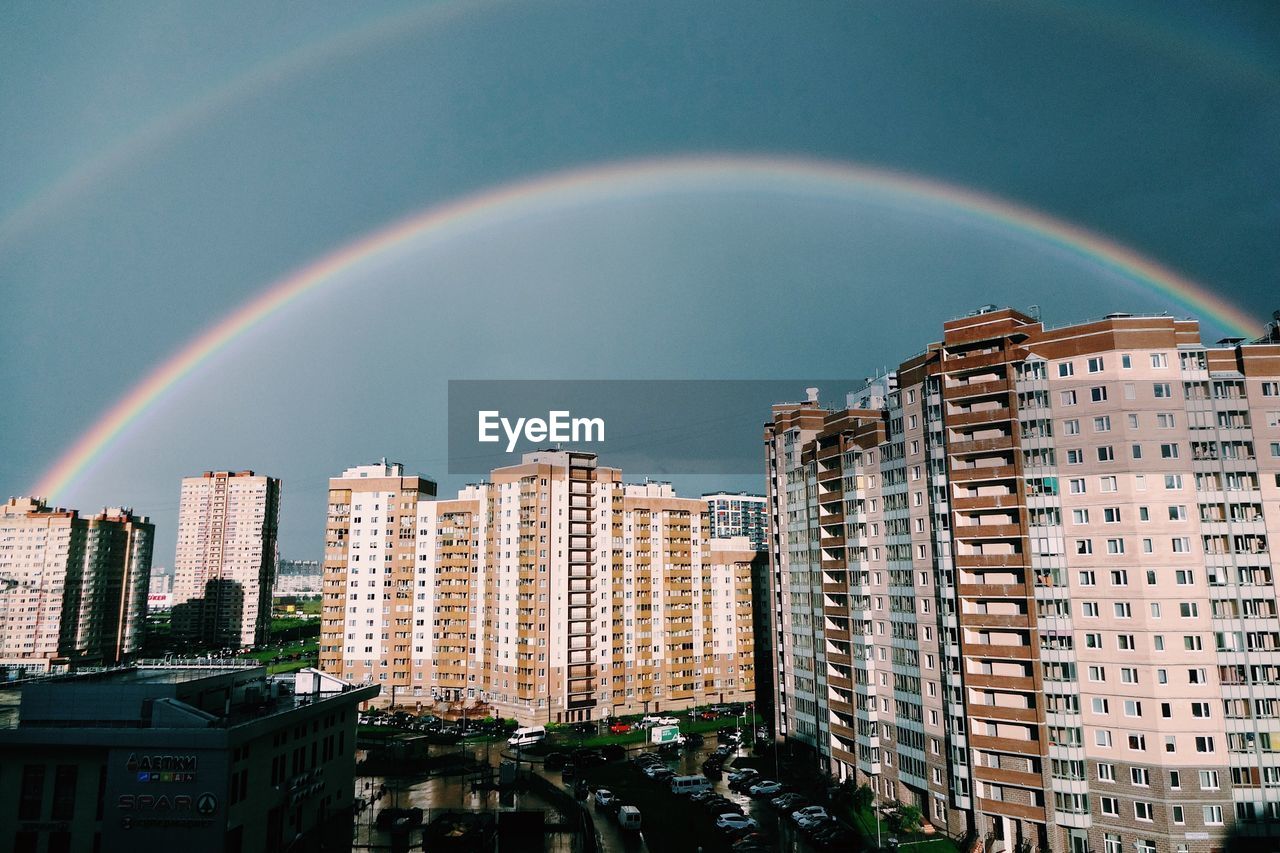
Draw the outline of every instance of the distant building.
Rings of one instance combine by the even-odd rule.
[[[679,709],[709,702],[751,700],[754,689],[751,574],[756,553],[742,540],[714,540],[707,535],[707,502],[676,496],[669,484],[624,485],[621,470],[599,466],[595,454],[565,451],[525,453],[522,463],[493,470],[491,482],[468,486],[453,500],[434,500],[435,484],[404,474],[400,465],[359,466],[330,481],[320,661],[323,668],[349,681],[381,683],[386,701],[402,704],[488,705],[495,713],[527,722],[595,721],[613,714]]]
[[[12,675],[24,671],[47,671],[60,665],[115,663],[136,652],[142,643],[154,528],[145,517],[134,516],[129,508],[110,508],[90,517],[82,517],[77,511],[50,507],[38,498],[12,498],[0,508],[0,666]]]
[[[742,536],[747,537],[753,550],[766,550],[767,518],[767,507],[765,496],[745,493],[720,493],[702,495],[708,506],[711,539],[721,539]]]
[[[313,670],[268,679],[262,666],[229,665],[143,666],[39,682],[24,687],[17,722],[0,731],[0,849],[26,853],[146,850],[180,850],[184,853],[250,853],[308,848],[317,835],[347,833],[354,792],[355,732],[358,704],[377,695],[377,686],[356,688]]]
[[[321,594],[321,565],[319,561],[291,560],[279,560],[273,594],[277,597],[300,597],[317,596]]]
[[[148,612],[163,611],[168,611],[172,605],[173,574],[164,573],[161,569],[155,568],[152,573],[147,602]]]
[[[178,536],[175,563],[173,633],[178,638],[208,646],[248,647],[265,643],[269,633],[280,489],[280,480],[246,471],[235,473],[220,470],[182,480]]]

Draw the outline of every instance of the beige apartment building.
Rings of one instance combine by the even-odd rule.
[[[269,634],[281,481],[252,472],[211,471],[182,480],[174,574],[172,627],[175,636],[207,647],[246,648],[265,643]]]
[[[1014,310],[987,310],[944,324],[942,340],[834,408],[816,401],[776,405],[765,433],[770,505],[770,583],[778,674],[777,732],[807,747],[830,773],[873,785],[880,800],[915,803],[933,824],[959,836],[972,829],[990,850],[1204,853],[1222,848],[1227,833],[1265,834],[1280,815],[1280,617],[1269,545],[1280,532],[1280,323],[1258,342],[1202,343],[1197,321],[1122,315],[1052,330]]]
[[[385,702],[413,707],[486,705],[497,714],[530,723],[597,720],[613,714],[678,709],[708,702],[750,699],[754,686],[750,571],[755,554],[746,539],[709,540],[706,501],[676,497],[667,484],[624,485],[621,470],[599,466],[594,454],[563,451],[526,453],[521,464],[493,470],[490,482],[465,487],[454,500],[434,500],[435,485],[387,464],[352,468],[331,482],[321,647],[321,668],[349,681],[380,684]]]
[[[12,674],[46,672],[71,664],[114,664],[137,652],[142,644],[155,527],[126,508],[110,508],[90,517],[82,517],[77,511],[51,507],[38,498],[11,498],[0,507],[0,667]]]

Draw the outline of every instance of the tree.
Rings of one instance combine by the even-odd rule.
[[[859,811],[866,810],[870,808],[874,799],[874,792],[868,785],[864,784],[856,789],[852,797],[852,803],[855,809]]]
[[[922,824],[922,813],[920,808],[912,804],[901,806],[897,813],[898,831],[904,834],[911,834],[917,832],[920,828]]]

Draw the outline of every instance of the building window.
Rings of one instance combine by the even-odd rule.
[[[19,797],[18,820],[40,820],[42,810],[45,769],[45,765],[24,765],[23,770]]]
[[[52,809],[51,820],[72,820],[74,816],[78,770],[78,765],[57,765],[55,772]]]

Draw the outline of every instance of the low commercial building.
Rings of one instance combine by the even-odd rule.
[[[179,666],[144,665],[29,684],[23,690],[17,720],[0,732],[0,849],[23,853],[158,850],[209,853],[324,849],[325,829],[346,841],[354,792],[355,732],[358,704],[377,696],[377,686],[354,687],[312,669],[269,679],[263,666],[229,663]]]

